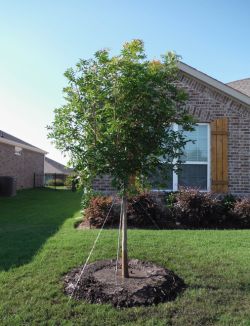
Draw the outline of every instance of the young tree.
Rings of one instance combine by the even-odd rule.
[[[103,50],[96,52],[93,59],[85,60],[80,60],[75,69],[68,69],[65,74],[69,84],[64,90],[66,103],[55,110],[55,116],[53,124],[49,128],[49,136],[54,142],[57,148],[69,154],[71,163],[80,173],[85,186],[91,187],[92,182],[95,177],[108,174],[112,177],[113,183],[122,195],[123,238],[122,243],[122,269],[123,277],[128,277],[127,248],[127,196],[133,187],[133,176],[136,176],[137,180],[144,180],[156,170],[169,168],[176,169],[180,163],[183,148],[187,141],[184,136],[183,131],[192,129],[193,119],[185,112],[184,105],[187,97],[184,91],[176,87],[176,83],[178,70],[176,65],[177,59],[176,54],[170,53],[164,55],[160,61],[151,61],[146,59],[143,41],[134,39],[131,43],[125,43],[121,51],[120,55],[111,57],[108,50]],[[172,128],[173,123],[178,124],[181,128],[177,131]]]

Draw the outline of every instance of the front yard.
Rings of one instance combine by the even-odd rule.
[[[128,234],[129,256],[150,261],[169,268],[182,277],[188,285],[186,291],[173,302],[145,308],[133,308],[117,310],[108,305],[93,305],[82,302],[71,301],[62,293],[62,276],[68,271],[84,262],[92,246],[98,230],[75,230],[73,226],[80,213],[79,207],[81,195],[64,190],[37,190],[20,191],[15,198],[0,198],[0,325],[197,325],[250,325],[250,230],[236,231],[183,231],[129,230]],[[117,230],[104,230],[91,260],[114,258],[116,254]]]

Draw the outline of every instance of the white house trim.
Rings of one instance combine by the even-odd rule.
[[[14,141],[7,139],[3,137],[0,137],[0,143],[2,143],[10,145],[19,147],[25,149],[35,152],[36,152],[44,154],[48,154],[49,153],[45,151],[36,147],[31,146]]]
[[[204,83],[213,87],[227,95],[228,95],[233,98],[250,107],[250,97],[219,81],[194,68],[180,61],[178,61],[177,65],[180,70],[185,73],[192,76],[193,77]]]

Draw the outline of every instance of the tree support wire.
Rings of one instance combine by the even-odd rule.
[[[117,280],[118,273],[118,269],[121,240],[121,235],[122,231],[124,232],[124,224],[127,224],[126,217],[127,219],[127,197],[123,196],[121,202],[120,216],[119,225],[118,235],[117,246],[116,262],[115,269],[115,278],[116,286],[118,283],[118,278]],[[114,196],[109,210],[107,214],[100,230],[97,236],[81,271],[75,286],[69,298],[68,302],[71,300],[74,295],[81,278],[94,250],[102,232],[115,202],[116,196]],[[126,235],[127,234],[122,234],[122,266],[127,266],[127,246],[126,242],[124,244],[124,240],[126,241]],[[122,276],[126,278],[129,277],[128,273],[128,269],[124,270],[122,270]],[[125,226],[125,232],[127,232],[127,228]],[[124,261],[125,259],[125,263],[124,265]]]
[[[106,222],[108,218],[112,208],[114,204],[115,198],[116,198],[114,195],[112,202],[112,203],[104,221],[100,230],[95,240],[91,250],[90,250],[89,254],[81,271],[79,277],[73,290],[69,298],[68,303],[69,303],[73,296],[78,285],[86,267],[92,254],[94,250],[98,240],[100,236]]]

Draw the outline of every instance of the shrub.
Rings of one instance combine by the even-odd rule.
[[[158,228],[162,227],[163,222],[161,212],[153,198],[150,194],[146,193],[138,195],[132,196],[128,198],[128,206],[127,210],[128,226],[135,227],[142,227],[146,228],[149,227]],[[108,212],[112,203],[112,198],[104,196],[97,196],[89,199],[88,205],[84,212],[85,218],[89,223],[91,227],[95,227],[97,228],[101,227]],[[120,199],[115,200],[113,208],[110,212],[109,218],[107,219],[106,226],[118,226],[120,219]],[[85,198],[85,204],[88,202]]]
[[[80,176],[75,173],[71,173],[71,174],[67,176],[64,183],[67,188],[73,190],[71,191],[75,191],[81,188],[80,177]]]
[[[172,209],[174,208],[174,204],[176,203],[176,194],[178,193],[174,192],[171,192],[167,194],[166,200],[166,204],[167,208]]]
[[[70,189],[72,188],[72,182],[75,177],[74,175],[67,175],[66,180],[65,178],[65,183],[64,183],[67,188]]]
[[[233,216],[235,217],[237,225],[248,228],[250,227],[250,200],[249,198],[245,198],[241,200],[239,199],[236,201],[232,210]]]
[[[102,227],[103,224],[112,204],[112,197],[102,196],[97,196],[89,199],[89,203],[84,212],[85,219],[88,220],[90,226],[98,228]],[[110,211],[110,213],[106,223],[106,226],[110,226],[114,223],[119,223],[119,213],[118,215],[114,208]]]
[[[211,193],[204,193],[199,191],[198,189],[182,188],[175,196],[176,201],[174,204],[174,215],[177,223],[184,227],[199,228],[203,228],[218,227],[224,224],[226,219],[225,213],[225,209],[220,201]]]
[[[81,205],[83,210],[89,207],[91,200],[95,198],[96,197],[103,197],[100,193],[93,190],[83,190],[83,193],[81,201]]]
[[[148,193],[144,193],[137,195],[128,197],[128,226],[142,228],[165,228],[169,229],[184,228],[246,228],[250,227],[250,199],[245,199],[241,200],[230,194],[224,196],[218,197],[211,193],[200,192],[198,189],[182,188],[179,192],[160,195],[156,197]],[[83,195],[83,205],[85,209],[85,219],[91,227],[98,228],[102,226],[112,202],[112,197],[102,196],[93,192]],[[106,223],[106,227],[118,226],[120,218],[120,200],[116,199]]]
[[[129,226],[138,227],[151,227],[160,228],[159,223],[160,212],[156,203],[150,194],[146,193],[145,193],[133,196],[131,196],[128,200],[128,224]]]
[[[64,180],[58,178],[56,179],[52,179],[48,180],[47,185],[50,186],[64,186]]]

